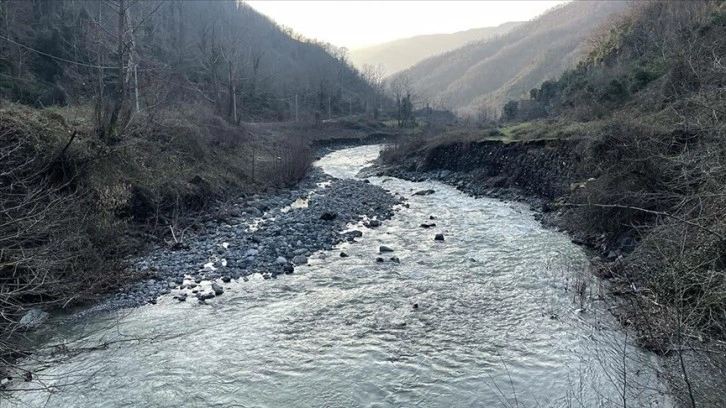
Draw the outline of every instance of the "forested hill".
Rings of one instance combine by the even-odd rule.
[[[337,50],[330,46],[309,41],[281,28],[269,19],[245,4],[234,0],[195,1],[161,0],[73,1],[67,0],[45,1],[10,0],[0,4],[0,97],[10,101],[40,106],[55,104],[82,103],[102,93],[107,96],[123,92],[135,101],[137,88],[140,108],[180,102],[203,102],[212,104],[219,114],[233,120],[268,119],[288,119],[294,116],[296,94],[300,112],[311,115],[316,111],[327,113],[329,100],[333,112],[361,111],[376,93]]]
[[[604,1],[600,2],[576,1],[552,9],[541,16],[516,28],[507,34],[491,40],[474,43],[444,54],[424,60],[398,75],[408,76],[413,87],[420,95],[445,101],[452,109],[472,111],[487,109],[498,110],[507,100],[521,96],[545,80],[558,76],[566,69],[574,66],[587,47],[587,39],[590,32],[610,16],[627,8],[628,1]]]
[[[359,67],[366,65],[382,65],[387,75],[391,75],[408,68],[425,59],[442,53],[456,49],[469,43],[489,39],[496,36],[505,34],[524,22],[509,22],[493,27],[484,27],[446,34],[438,34],[422,35],[359,48],[350,49],[350,58]]]

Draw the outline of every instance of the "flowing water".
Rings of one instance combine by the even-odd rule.
[[[225,285],[232,287],[209,305],[176,302],[167,295],[156,304],[104,315],[57,330],[48,344],[66,343],[68,350],[86,346],[94,349],[44,356],[43,366],[40,380],[20,386],[42,390],[14,393],[15,400],[0,402],[12,406],[87,407],[479,407],[577,407],[624,406],[670,406],[654,373],[659,361],[634,347],[598,298],[603,290],[587,271],[586,255],[563,234],[540,227],[525,206],[488,199],[473,199],[448,186],[434,182],[416,183],[392,178],[370,178],[371,182],[408,198],[409,208],[403,207],[379,228],[365,231],[359,242],[342,244],[338,250],[315,253],[308,266],[298,267],[294,274],[267,281],[259,279]],[[368,146],[332,152],[317,163],[335,177],[352,177],[378,153],[379,146]],[[400,262],[377,263],[379,245],[391,246]],[[435,195],[411,196],[414,191],[434,188]],[[434,242],[434,234],[443,232],[446,242]],[[436,223],[435,228],[423,229],[421,223]],[[341,249],[351,256],[339,257]]]

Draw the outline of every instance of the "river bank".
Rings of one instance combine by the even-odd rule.
[[[626,331],[631,331],[639,346],[664,356],[663,376],[668,378],[674,394],[684,406],[691,405],[691,396],[705,406],[721,406],[726,397],[716,390],[722,389],[721,381],[714,381],[723,366],[724,345],[719,338],[711,338],[697,327],[682,328],[678,315],[684,311],[671,303],[674,299],[663,298],[634,273],[630,257],[644,241],[649,245],[646,232],[656,221],[647,211],[633,216],[640,210],[623,208],[631,213],[623,214],[623,221],[613,212],[606,217],[591,208],[588,203],[614,199],[616,192],[598,190],[610,175],[600,169],[618,165],[610,156],[598,157],[592,153],[595,141],[574,138],[515,142],[488,140],[476,142],[451,141],[421,146],[422,142],[410,142],[392,146],[382,154],[378,163],[365,171],[369,174],[391,176],[414,181],[435,180],[452,186],[474,197],[489,197],[528,203],[535,217],[543,226],[568,232],[575,244],[582,246],[588,251],[594,274],[607,281],[609,309]],[[634,263],[638,263],[643,254],[637,253]],[[620,185],[627,185],[628,179],[619,179]]]
[[[370,177],[370,182],[351,180],[390,191],[390,196],[407,198],[390,219],[378,224],[363,218],[348,226],[364,235],[310,255],[307,264],[295,265],[294,273],[265,280],[260,273],[220,283],[225,293],[212,299],[180,302],[169,295],[159,297],[156,303],[109,313],[99,313],[58,326],[46,333],[44,346],[23,366],[33,374],[32,382],[11,382],[18,407],[45,401],[50,406],[97,406],[101,400],[108,406],[335,406],[510,406],[514,404],[564,406],[578,402],[594,407],[622,397],[639,406],[669,407],[653,368],[657,357],[637,349],[603,306],[596,290],[575,304],[570,286],[578,279],[587,279],[585,254],[563,234],[540,227],[526,206],[484,198],[476,200],[446,185],[434,182],[414,183],[391,177]],[[321,159],[323,171],[346,182],[379,153],[376,146],[337,151]],[[207,254],[224,257],[227,236],[217,236]],[[628,385],[611,376],[620,369],[628,373]],[[287,212],[305,212],[304,206]],[[197,271],[204,259],[193,265]]]
[[[184,231],[177,231],[178,241],[169,246],[164,246],[134,260],[128,271],[132,283],[98,304],[77,314],[74,318],[81,318],[91,314],[156,302],[157,297],[171,293],[180,301],[194,298],[201,302],[222,294],[224,284],[234,279],[244,279],[253,274],[259,274],[265,279],[275,278],[279,275],[294,273],[295,266],[306,264],[308,255],[320,250],[329,250],[342,241],[352,242],[364,233],[359,230],[345,231],[347,225],[363,220],[372,228],[393,215],[395,205],[404,203],[402,199],[394,197],[381,188],[361,180],[342,180],[329,176],[316,168],[293,188],[266,195],[257,194],[222,203]]]

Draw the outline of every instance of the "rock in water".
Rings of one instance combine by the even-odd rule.
[[[222,277],[221,280],[226,283],[229,283],[231,280],[230,276],[226,276],[226,275]]]
[[[345,257],[349,257],[349,255],[347,253],[343,252],[341,252],[340,255],[340,257],[344,258]]]
[[[34,329],[38,327],[46,321],[48,317],[48,313],[39,309],[31,309],[26,313],[25,313],[19,322],[20,328],[30,329]]]
[[[427,229],[429,228],[436,227],[436,225],[435,223],[431,223],[427,224],[428,223],[422,223],[420,226],[423,228]]]
[[[414,193],[413,195],[416,196],[423,196],[430,195],[435,193],[435,190],[429,189],[425,190],[422,190]]]
[[[292,274],[294,271],[294,266],[288,263],[283,266],[283,272],[286,274]]]
[[[222,295],[224,292],[223,288],[218,284],[215,282],[213,282],[211,286],[216,296]]]
[[[395,251],[391,248],[387,246],[380,246],[379,248],[379,252],[382,253],[389,252],[393,252]]]
[[[390,260],[391,261],[395,263],[400,263],[400,259],[399,258],[394,256],[395,257],[391,257]]]
[[[306,264],[308,263],[308,259],[306,256],[302,255],[298,255],[294,257],[293,256],[292,262],[297,265],[301,265]]]
[[[200,301],[204,301],[208,299],[211,299],[215,297],[215,294],[213,293],[203,293],[199,292],[198,294],[197,292],[197,297]]]
[[[186,301],[187,297],[187,293],[181,293],[173,298],[177,299],[179,302],[183,302]]]
[[[443,234],[441,233],[435,235],[435,241],[444,241],[445,239]]]
[[[371,228],[375,228],[381,226],[381,221],[377,220],[378,219],[373,219],[364,224],[366,227]]]
[[[337,218],[337,213],[333,212],[324,212],[320,217],[321,220],[327,221],[331,221]]]

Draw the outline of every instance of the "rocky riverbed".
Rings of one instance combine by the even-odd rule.
[[[135,282],[91,308],[74,315],[75,319],[102,312],[156,302],[157,297],[171,293],[180,301],[192,300],[202,302],[223,294],[225,283],[239,279],[246,281],[250,275],[257,274],[265,279],[273,279],[280,275],[294,273],[295,267],[307,263],[307,257],[319,250],[329,250],[342,241],[353,242],[364,234],[366,228],[375,228],[393,215],[395,205],[403,203],[404,199],[395,197],[382,188],[361,180],[334,178],[316,169],[295,189],[265,197],[257,195],[225,204],[211,212],[215,216],[196,226],[196,231],[176,231],[178,241],[132,261],[130,273],[139,277]],[[358,224],[358,229],[348,229],[350,224]]]

